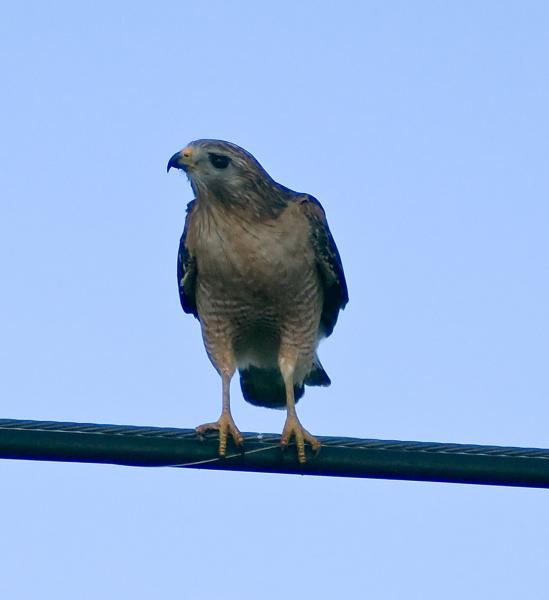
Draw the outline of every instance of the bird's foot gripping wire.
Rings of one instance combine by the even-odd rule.
[[[223,411],[218,421],[201,425],[196,428],[196,432],[200,435],[202,435],[209,431],[215,430],[219,432],[219,456],[225,456],[226,452],[228,436],[230,433],[236,446],[241,446],[243,442],[243,437],[236,425],[232,417],[231,413],[227,411]]]
[[[314,451],[316,452],[320,449],[321,443],[303,427],[298,419],[296,415],[288,415],[285,423],[280,442],[283,448],[287,447],[292,437],[295,438],[297,449],[298,458],[299,462],[303,464],[306,463],[305,442],[309,443]]]

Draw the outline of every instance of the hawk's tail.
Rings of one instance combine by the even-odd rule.
[[[315,354],[313,365],[311,370],[306,377],[304,381],[305,385],[312,386],[328,386],[332,383],[328,375],[324,369],[317,356]]]
[[[265,369],[252,366],[239,370],[241,388],[245,400],[254,405],[272,408],[286,408],[286,397],[284,384],[282,376],[278,369]],[[304,385],[315,386],[327,386],[331,384],[331,380],[316,357],[312,368],[303,383],[294,385],[294,395],[296,403],[304,395]]]

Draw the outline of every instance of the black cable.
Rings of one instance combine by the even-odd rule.
[[[549,450],[545,449],[364,439],[338,437],[318,437],[323,446],[316,455],[308,448],[306,465],[297,463],[295,448],[291,445],[283,452],[280,447],[278,434],[245,433],[242,451],[229,444],[226,458],[217,457],[217,436],[213,434],[202,438],[190,429],[127,426],[0,419],[0,458],[117,464],[132,466],[163,466],[282,473],[359,477],[534,487],[549,487]]]

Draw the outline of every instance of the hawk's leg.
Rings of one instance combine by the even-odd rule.
[[[196,428],[197,433],[201,435],[210,430],[217,430],[219,433],[219,456],[225,456],[228,437],[229,433],[232,437],[234,442],[238,447],[242,444],[243,438],[234,421],[230,409],[230,383],[234,370],[230,372],[221,373],[222,378],[223,400],[221,416],[216,422],[208,423],[201,425]]]
[[[318,451],[321,445],[318,439],[309,433],[301,424],[297,416],[295,405],[293,376],[295,368],[295,360],[289,360],[282,358],[279,362],[281,371],[285,386],[286,396],[287,416],[281,437],[281,445],[286,448],[293,436],[295,440],[297,448],[298,459],[301,464],[306,463],[305,442],[309,443],[314,451]]]

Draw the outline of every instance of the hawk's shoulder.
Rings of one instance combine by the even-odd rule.
[[[329,228],[324,210],[319,201],[312,196],[304,194],[296,197],[293,202],[297,202],[310,223],[310,235],[315,254],[318,269],[324,292],[324,304],[321,319],[321,330],[326,337],[331,334],[338,318],[339,311],[344,308],[348,301],[348,291],[341,259],[335,242]]]
[[[194,210],[196,207],[196,200],[192,200],[187,206],[184,230],[180,240],[178,255],[177,270],[178,285],[180,300],[183,310],[187,313],[191,313],[198,319],[195,294],[197,269],[195,257],[189,251],[187,244],[187,237]]]

